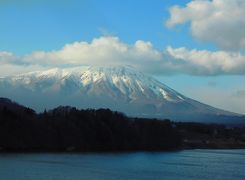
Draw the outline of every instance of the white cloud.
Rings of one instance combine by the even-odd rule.
[[[37,71],[47,69],[47,67],[45,67],[37,65],[24,65],[8,64],[1,64],[0,67],[0,77],[2,77],[12,75],[18,75],[24,73],[30,72],[33,71]]]
[[[245,48],[245,10],[245,0],[193,0],[187,3],[185,7],[181,7],[177,5],[170,8],[170,18],[166,22],[167,27],[173,27],[180,24],[184,24],[190,22],[190,27],[192,35],[196,38],[202,41],[215,43],[219,47],[226,50],[244,50]]]
[[[118,37],[113,37],[107,36],[109,37],[102,37],[93,39],[91,43],[85,42],[83,41],[65,45],[61,50],[46,52],[41,51],[32,53],[33,54],[25,56],[25,61],[27,62],[45,64],[53,65],[57,64],[58,65],[62,64],[77,65],[105,65],[105,64],[109,65],[126,64],[131,62],[149,60],[159,60],[161,57],[161,53],[154,49],[151,43],[142,41],[136,41],[134,45],[129,45],[124,43],[120,41]]]
[[[15,55],[9,52],[3,51],[1,52],[0,50],[0,65],[3,64],[9,63],[13,63],[16,59]]]
[[[190,67],[190,69],[185,69],[189,71],[188,74],[210,75],[229,74],[245,74],[245,56],[240,53],[221,51],[217,51],[213,52],[205,50],[189,50],[185,48],[177,48],[175,49],[171,47],[168,47],[167,50],[168,54],[175,59],[178,59],[184,62],[183,64]]]
[[[229,74],[245,74],[245,57],[241,54],[222,51],[213,52],[202,50],[204,51],[190,50],[183,48],[179,48],[175,49],[170,47],[169,46],[165,52],[155,49],[151,43],[140,40],[136,41],[132,46],[122,42],[118,37],[101,37],[94,39],[91,43],[85,42],[77,42],[65,45],[61,50],[46,52],[35,52],[30,55],[25,56],[25,60],[30,63],[35,63],[54,66],[57,65],[97,65],[101,66],[120,65],[131,65],[138,68],[143,71],[151,73],[167,74],[170,73],[183,73],[195,75],[206,75]]]
[[[0,77],[11,75],[17,75],[19,74],[28,72],[33,71],[46,69],[48,68],[41,65],[35,64],[25,63],[23,57],[19,57],[10,52],[2,51],[0,51]]]
[[[0,53],[0,64],[22,66],[51,67],[78,66],[86,65],[87,66],[107,66],[126,65],[130,65],[144,72],[155,74],[173,74],[178,73],[196,75],[210,75],[233,74],[245,74],[245,56],[240,53],[220,51],[213,52],[204,50],[189,50],[185,48],[176,48],[168,47],[164,52],[157,49],[149,42],[138,40],[133,45],[122,42],[118,37],[109,37],[107,36],[94,39],[90,42],[76,42],[71,44],[67,44],[59,50],[47,51],[49,52],[42,51],[34,52],[21,57],[15,57],[12,53],[4,52]]]

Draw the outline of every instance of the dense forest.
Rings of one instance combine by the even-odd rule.
[[[93,110],[95,109],[80,110],[70,107],[59,107],[55,109],[38,114],[31,109],[17,104],[7,99],[0,98],[0,151],[4,152],[96,152],[115,151],[113,152],[124,151],[140,151],[138,150],[149,151],[174,150],[186,148],[245,148],[245,128],[233,128],[222,125],[193,123],[179,123],[168,120],[147,119],[139,118],[130,118],[119,112],[114,112],[108,109],[103,109]]]

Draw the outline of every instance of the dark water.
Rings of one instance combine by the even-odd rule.
[[[174,152],[152,153],[139,153],[117,154],[9,154],[0,155],[0,180],[122,180],[120,179],[127,180],[133,179],[140,180],[162,180],[188,180],[192,179],[197,180],[245,180],[245,150],[185,150],[187,151]]]

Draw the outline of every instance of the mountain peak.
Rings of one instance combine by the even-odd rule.
[[[209,115],[229,115],[233,114],[201,103],[186,97],[151,77],[140,72],[129,66],[97,67],[88,67],[66,68],[62,69],[56,68],[43,71],[29,73],[17,76],[0,79],[0,91],[1,95],[16,100],[22,104],[30,106],[39,111],[46,109],[53,108],[60,105],[76,106],[78,108],[109,108],[113,110],[120,111],[132,116],[155,117],[160,118],[185,119],[193,117],[199,118]]]

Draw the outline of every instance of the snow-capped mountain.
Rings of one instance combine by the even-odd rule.
[[[126,113],[127,115],[145,117],[168,118],[179,120],[198,120],[211,118],[219,116],[238,116],[238,115],[206,105],[186,97],[163,84],[153,78],[135,70],[131,67],[112,67],[108,68],[104,67],[74,68],[59,69],[57,68],[44,71],[34,72],[24,74],[16,76],[0,77],[0,96],[10,98],[20,103],[33,108],[39,111],[56,107],[60,105],[68,105],[80,108],[108,108]]]

